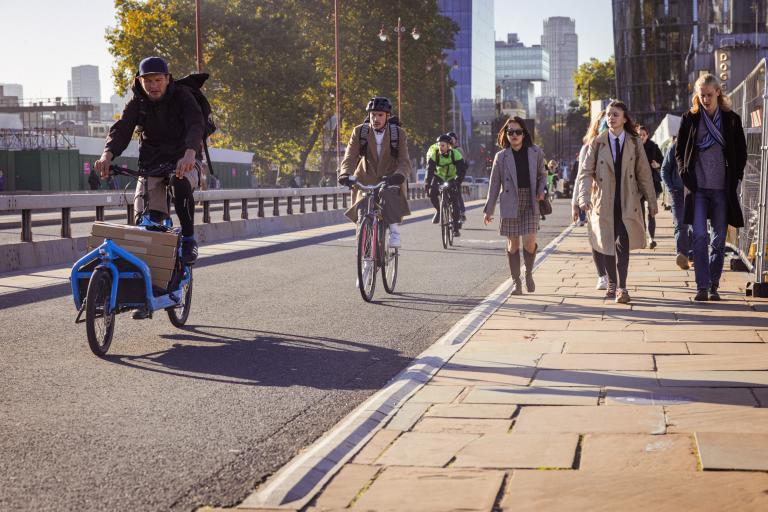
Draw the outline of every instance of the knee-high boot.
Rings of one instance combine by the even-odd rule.
[[[522,285],[520,277],[520,252],[519,250],[512,253],[507,251],[508,258],[511,276],[513,278],[513,282],[512,295],[522,295]]]
[[[525,266],[525,270],[526,288],[529,293],[535,292],[535,283],[533,279],[532,273],[536,257],[538,247],[537,243],[533,252],[529,252],[523,249]]]

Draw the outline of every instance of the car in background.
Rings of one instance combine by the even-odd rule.
[[[465,184],[471,184],[475,183],[475,180],[473,176],[472,176],[466,175],[463,182]]]
[[[421,169],[417,169],[416,178],[416,183],[424,183],[426,177],[427,171],[423,168],[419,168]]]
[[[487,184],[489,183],[489,179],[485,177],[476,177],[474,183],[477,184]]]

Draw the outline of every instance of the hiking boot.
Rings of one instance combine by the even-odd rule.
[[[440,222],[440,212],[435,212],[434,216],[433,214],[432,223],[435,224],[439,224]]]
[[[612,300],[616,298],[617,297],[616,292],[616,287],[615,283],[610,283],[609,281],[607,288],[606,294],[605,294],[604,298],[608,300]]]
[[[131,314],[132,319],[137,320],[141,320],[149,318],[149,314],[146,308],[141,308],[133,311],[132,316]]]
[[[676,257],[676,265],[683,270],[688,270],[690,267],[689,260],[687,256],[681,253],[678,253]]]
[[[616,303],[623,304],[629,304],[631,299],[627,289],[621,288],[622,289],[618,289],[615,300]]]
[[[181,260],[184,264],[191,265],[197,260],[198,254],[198,245],[195,239],[183,239],[181,245]]]
[[[708,292],[706,288],[699,288],[693,300],[695,301],[702,302],[707,301],[709,300],[709,296]]]
[[[721,298],[718,292],[718,287],[714,286],[710,288],[709,293],[708,300],[711,301],[721,301]]]

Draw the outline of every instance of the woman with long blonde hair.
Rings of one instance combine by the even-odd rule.
[[[738,188],[747,159],[746,140],[739,115],[731,111],[729,99],[725,96],[715,75],[708,74],[700,77],[695,83],[691,109],[682,116],[675,153],[680,175],[684,185],[684,222],[693,226],[693,252],[697,291],[694,301],[719,301],[720,297],[718,290],[724,262],[725,240],[728,224],[737,228],[745,226],[738,194]],[[712,234],[711,241],[707,221],[711,224]]]

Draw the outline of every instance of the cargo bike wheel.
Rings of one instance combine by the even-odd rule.
[[[85,302],[86,324],[86,329],[89,346],[93,353],[100,357],[106,355],[113,338],[115,322],[115,311],[108,312],[110,308],[112,287],[112,274],[107,268],[97,267],[93,273],[88,285]]]
[[[192,302],[193,279],[192,268],[188,266],[186,271],[189,273],[189,279],[186,285],[182,287],[181,291],[182,295],[181,302],[177,305],[166,309],[170,322],[176,327],[183,327],[186,323],[189,316]]]

